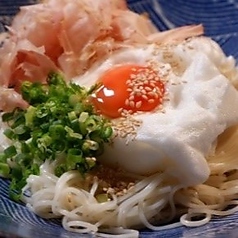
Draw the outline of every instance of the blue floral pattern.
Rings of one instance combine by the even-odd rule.
[[[238,0],[192,0],[188,1],[184,0],[128,0],[129,7],[133,10],[139,13],[147,13],[159,30],[164,30],[188,24],[203,24],[205,28],[205,34],[211,37],[219,43],[227,55],[232,55],[238,60]],[[59,220],[45,220],[32,213],[22,204],[16,203],[10,200],[8,196],[8,191],[9,181],[5,179],[0,178],[0,237],[31,237],[38,238],[42,237],[46,238],[51,237],[67,238],[72,237],[94,237],[91,235],[80,235],[66,231],[62,228]],[[187,238],[194,237],[229,237],[233,238],[238,237],[238,213],[221,218],[215,218],[209,223],[201,227],[191,228],[181,227],[158,232],[154,232],[147,230],[141,230],[140,237],[145,238],[164,237],[162,238],[179,237]],[[32,4],[37,1],[32,0],[0,0],[0,31],[6,30],[5,26],[10,24],[12,18],[17,12],[20,5]]]

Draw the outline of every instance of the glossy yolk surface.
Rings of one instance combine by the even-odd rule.
[[[100,86],[93,96],[93,102],[97,109],[104,115],[111,118],[115,118],[120,117],[123,112],[127,112],[131,114],[140,111],[151,111],[157,107],[162,104],[165,90],[164,84],[159,77],[157,72],[151,68],[143,66],[129,64],[131,65],[126,65],[118,66],[107,71],[103,74],[99,80]]]

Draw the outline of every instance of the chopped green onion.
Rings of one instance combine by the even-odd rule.
[[[108,194],[104,193],[102,194],[100,194],[96,195],[96,199],[99,203],[103,203],[108,201],[108,198],[109,200]]]
[[[85,159],[83,158],[83,154],[81,150],[77,149],[69,149],[68,153],[67,154],[66,161],[67,165],[67,169],[70,170],[75,169],[77,164],[80,165],[78,164],[83,164],[85,163]]]
[[[97,150],[99,147],[98,143],[96,141],[90,140],[85,140],[85,142],[84,142],[82,147],[84,151],[85,149],[85,151],[92,150]]]
[[[49,126],[49,134],[52,138],[53,140],[64,138],[64,137],[66,133],[66,131],[64,127],[62,126],[64,125],[59,124],[53,125],[55,124]]]
[[[26,112],[25,115],[25,122],[26,126],[33,126],[33,122],[36,115],[35,116],[36,112],[36,108],[32,106],[29,106],[29,107]]]
[[[12,140],[14,139],[15,135],[14,131],[11,129],[7,128],[4,132],[4,135],[8,138]]]
[[[7,122],[14,119],[14,110],[13,112],[5,113],[2,115],[2,120],[3,122]]]
[[[5,177],[9,177],[10,173],[10,166],[9,168],[8,164],[4,163],[0,163],[0,176]]]
[[[1,163],[6,163],[8,157],[7,157],[5,153],[0,153],[0,163],[3,162]]]
[[[84,123],[87,119],[89,116],[90,115],[86,112],[82,112],[79,117],[78,119],[80,123],[81,122]]]
[[[78,118],[75,112],[73,111],[72,111],[68,113],[68,117],[70,121],[72,121]]]
[[[23,124],[21,124],[14,129],[15,134],[20,135],[24,134],[27,130],[27,127]]]
[[[112,128],[111,127],[107,127],[103,129],[101,134],[101,138],[105,139],[106,140],[112,136],[113,132]]]
[[[6,157],[10,158],[16,155],[17,153],[16,147],[13,145],[11,146],[10,146],[4,150],[4,153]]]
[[[21,89],[23,98],[31,105],[25,110],[17,108],[10,112],[3,114],[2,120],[10,126],[3,132],[12,142],[12,146],[8,147],[0,156],[0,175],[11,178],[10,194],[13,199],[19,199],[19,194],[26,183],[27,177],[31,174],[39,174],[40,165],[46,160],[54,160],[59,158],[55,171],[56,176],[60,176],[63,173],[69,170],[77,170],[83,175],[96,166],[96,156],[103,152],[103,144],[109,142],[112,133],[112,129],[108,120],[96,114],[93,106],[90,102],[89,97],[98,86],[94,86],[88,90],[78,85],[71,83],[67,84],[61,75],[51,72],[47,79],[47,85],[29,82],[23,82]]]
[[[66,126],[65,129],[66,133],[67,131],[67,136],[68,138],[72,138],[79,139],[79,140],[83,139],[83,138],[82,134],[79,133],[75,133],[74,130],[73,131],[70,127]]]

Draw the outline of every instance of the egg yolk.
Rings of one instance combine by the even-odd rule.
[[[107,71],[100,77],[99,81],[100,87],[96,91],[93,96],[93,102],[96,108],[104,115],[111,118],[116,118],[121,116],[123,112],[127,112],[130,114],[140,111],[151,111],[157,107],[162,104],[165,91],[165,87],[163,82],[159,77],[157,72],[150,67],[148,67],[137,65],[133,65],[128,65],[118,66]]]

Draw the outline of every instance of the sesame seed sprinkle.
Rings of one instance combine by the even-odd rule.
[[[148,102],[150,103],[154,103],[156,101],[153,99],[149,99]]]
[[[134,94],[133,94],[129,97],[129,101],[133,101],[135,98]]]
[[[145,94],[143,94],[142,97],[143,99],[148,100],[148,96]]]
[[[144,89],[147,91],[151,91],[152,90],[151,87],[146,86]]]
[[[138,101],[135,106],[137,107],[135,108],[140,108],[142,104],[142,101]],[[142,95],[142,97],[143,97],[143,96]]]
[[[129,104],[129,106],[133,108],[134,106],[135,108],[135,102],[134,101],[130,101]]]
[[[162,54],[162,57],[166,58],[165,64],[156,60],[148,60],[145,67],[137,68],[133,68],[126,82],[127,89],[127,97],[124,102],[124,106],[118,109],[118,111],[121,117],[117,118],[113,123],[114,132],[114,136],[118,136],[126,139],[126,144],[135,139],[139,128],[143,123],[135,117],[143,112],[146,102],[149,107],[153,108],[155,104],[153,103],[158,103],[154,110],[165,113],[164,107],[163,103],[169,101],[169,95],[165,87],[168,82],[168,77],[173,69],[172,67],[176,67],[177,61],[173,65],[169,62],[173,60],[171,57],[172,55],[168,47],[163,45],[158,45],[158,50],[157,54]],[[171,83],[174,85],[177,83]]]

